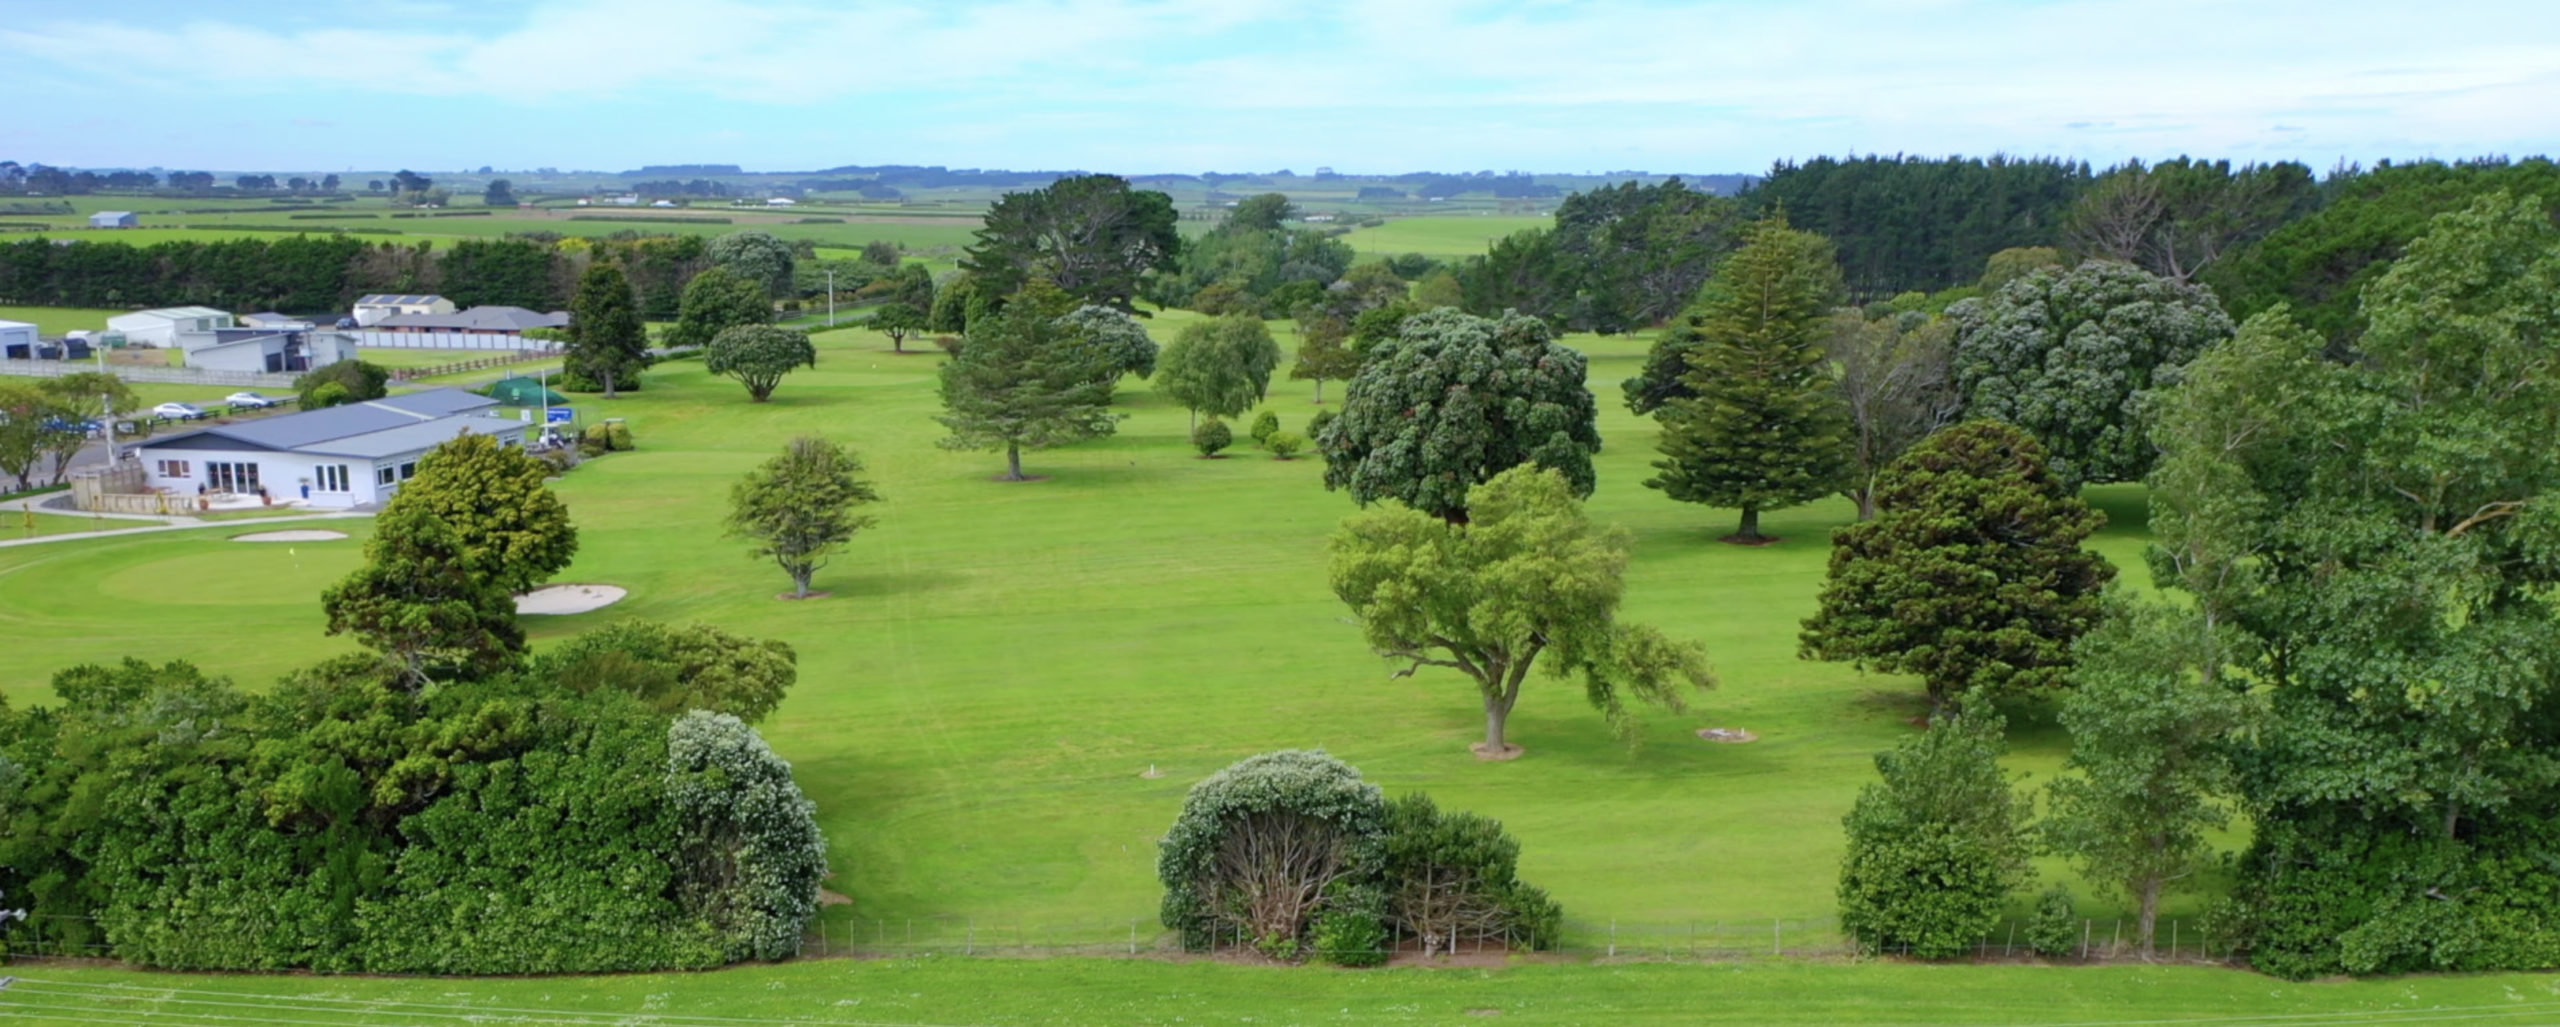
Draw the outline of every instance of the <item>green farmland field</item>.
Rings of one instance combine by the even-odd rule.
[[[34,323],[45,336],[55,336],[76,330],[103,330],[106,326],[106,319],[124,311],[86,308],[13,306],[0,306],[0,319]]]
[[[1357,228],[1342,237],[1364,255],[1383,256],[1414,252],[1449,260],[1483,254],[1491,242],[1527,228],[1552,227],[1552,217],[1487,214],[1454,214],[1441,216],[1395,218],[1376,228]]]

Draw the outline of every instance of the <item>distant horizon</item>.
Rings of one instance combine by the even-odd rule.
[[[389,168],[618,167],[695,162],[688,154],[766,168],[821,168],[897,154],[950,168],[1216,169],[1221,168],[1686,168],[1689,174],[1756,174],[1789,154],[2046,154],[2103,165],[2188,155],[2315,166],[2553,151],[2560,141],[2560,31],[2542,2],[2503,0],[2431,5],[2311,0],[1835,0],[1817,5],[1639,0],[1354,3],[1265,0],[876,0],[856,5],[741,0],[246,0],[213,8],[171,0],[97,4],[19,0],[0,35],[18,102],[0,120],[13,159],[77,168],[340,169],[351,151]]]

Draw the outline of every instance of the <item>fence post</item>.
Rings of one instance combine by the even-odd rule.
[[[2093,930],[2093,919],[2084,918],[2084,937],[2081,952],[2081,957],[2084,961],[2089,958],[2090,950],[2090,942]]]
[[[2173,961],[2177,958],[2179,935],[2179,921],[2172,919],[2172,944],[2170,948],[2170,956]]]
[[[1773,955],[1783,956],[1783,932],[1782,919],[1773,917]]]
[[[2013,921],[2008,926],[2007,940],[2004,944],[2004,958],[2014,957],[2014,943],[2017,924]]]
[[[1610,922],[1608,952],[1608,956],[1614,958],[1617,953],[1617,923],[1614,916]]]
[[[825,958],[829,953],[829,943],[827,926],[822,917],[818,919],[821,936],[821,946],[820,957]]]
[[[968,919],[964,943],[964,955],[974,955],[974,916]]]
[[[2122,922],[2121,918],[2116,918],[2111,939],[2109,954],[2111,959],[2121,953],[2121,936]]]
[[[1128,948],[1129,954],[1133,956],[1136,954],[1135,935],[1135,927],[1136,921],[1133,917],[1129,922],[1129,937]]]

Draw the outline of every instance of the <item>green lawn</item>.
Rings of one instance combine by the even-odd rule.
[[[1365,256],[1386,256],[1414,252],[1449,260],[1482,254],[1493,241],[1525,229],[1553,227],[1553,217],[1488,214],[1452,214],[1448,215],[1393,218],[1380,227],[1355,229],[1342,237]]]
[[[38,325],[40,333],[49,336],[57,336],[75,330],[102,330],[106,328],[106,318],[126,312],[121,310],[58,307],[0,306],[0,320],[28,322]]]
[[[1363,1025],[1834,1024],[2253,1027],[2322,1024],[2532,1025],[2560,1020],[2560,977],[2527,974],[2296,984],[2204,967],[2055,968],[2027,965],[1964,967],[1783,961],[1708,965],[1536,965],[1495,969],[1397,969],[1351,972],[1185,961],[952,959],[806,962],[693,974],[477,980],[422,980],[149,974],[34,965],[8,967],[22,979],[0,995],[0,1013],[27,1027],[154,1023],[196,1027],[259,1022],[404,1027],[465,1023],[650,1024],[672,1027],[1030,1025],[1313,1024]]]
[[[1446,672],[1400,681],[1365,651],[1324,584],[1323,539],[1353,504],[1321,487],[1319,460],[1275,461],[1247,448],[1214,462],[1191,455],[1184,413],[1135,381],[1122,394],[1129,417],[1116,437],[1025,458],[1038,483],[998,484],[1001,456],[937,449],[932,355],[892,356],[882,336],[850,328],[820,336],[823,357],[762,405],[688,360],[649,371],[646,390],[614,401],[580,397],[585,417],[627,417],[641,448],[583,466],[559,486],[583,532],[578,560],[559,580],[620,583],[634,594],[617,609],[534,625],[537,640],[627,615],[708,622],[790,641],[802,655],[801,685],[764,729],[819,804],[843,905],[829,915],[1005,924],[1055,937],[1119,937],[1155,911],[1154,844],[1190,782],[1247,753],[1292,746],[1328,747],[1392,790],[1428,789],[1445,805],[1500,817],[1524,842],[1523,873],[1562,901],[1577,939],[1596,938],[1614,918],[1631,933],[1705,922],[1828,917],[1842,813],[1870,773],[1869,756],[1911,731],[1913,685],[1795,659],[1795,623],[1810,611],[1825,559],[1824,534],[1851,514],[1840,500],[1769,515],[1765,528],[1789,541],[1757,550],[1717,544],[1732,515],[1670,502],[1644,487],[1652,431],[1607,397],[1596,516],[1629,527],[1636,545],[1626,613],[1706,643],[1724,683],[1683,714],[1652,714],[1636,749],[1620,744],[1569,685],[1535,683],[1512,720],[1526,759],[1489,766],[1466,751],[1482,727],[1471,689]],[[0,687],[13,703],[42,702],[51,670],[79,660],[183,658],[254,683],[347,647],[321,635],[316,594],[355,562],[354,541],[285,548],[234,544],[212,529],[0,551],[0,637],[45,637],[46,647],[0,647]],[[824,433],[858,447],[886,497],[878,526],[818,577],[824,601],[775,602],[787,579],[718,529],[729,484],[802,432]],[[1644,339],[1581,337],[1604,398],[1639,365]],[[2060,740],[2033,715],[2022,717],[2016,768],[2040,776],[2057,761]],[[1308,383],[1278,380],[1270,404],[1293,431],[1312,413]],[[1693,732],[1724,724],[1760,734],[1750,746],[1704,745]],[[2140,535],[2119,527],[2101,545],[2121,565],[2136,565]],[[2139,516],[2139,496],[2118,489],[2100,496],[2119,515]],[[1161,341],[1196,315],[1166,314],[1149,323]],[[224,581],[225,588],[172,594],[168,581]]]
[[[29,514],[24,510],[0,510],[0,541],[91,531],[147,526],[150,522],[48,513]]]

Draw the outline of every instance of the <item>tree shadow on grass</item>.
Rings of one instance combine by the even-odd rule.
[[[823,584],[830,598],[812,600],[821,603],[855,599],[917,594],[954,587],[964,580],[963,575],[941,570],[914,570],[916,571],[860,573],[840,575],[822,575],[817,584]]]

